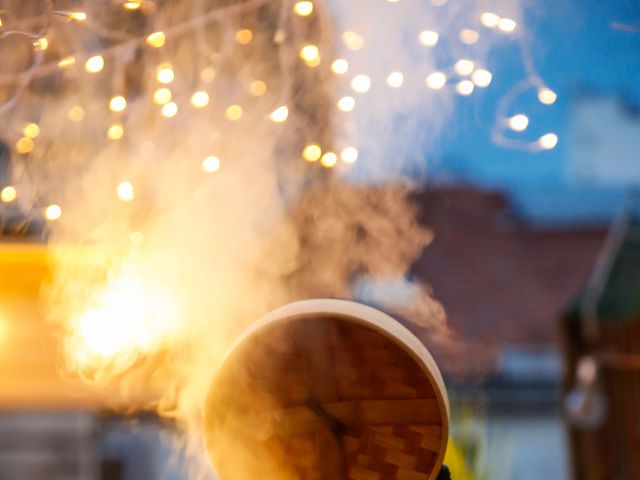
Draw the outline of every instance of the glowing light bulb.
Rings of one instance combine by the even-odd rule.
[[[529,120],[527,116],[523,114],[516,114],[508,119],[508,125],[512,130],[520,132],[525,130],[529,124]]]
[[[87,14],[84,12],[80,11],[77,11],[73,12],[69,12],[68,16],[69,16],[70,19],[82,22],[87,20]]]
[[[335,74],[340,75],[347,73],[349,66],[347,60],[343,59],[337,59],[331,64],[331,69]]]
[[[174,102],[172,101],[167,103],[162,107],[161,112],[162,116],[166,118],[170,118],[175,117],[178,112],[178,105]]]
[[[285,106],[281,106],[277,108],[270,114],[270,118],[273,122],[277,123],[281,123],[285,121],[288,117],[289,112],[287,107]]]
[[[345,163],[352,164],[356,162],[358,158],[358,151],[356,148],[352,147],[345,147],[341,152],[341,158]]]
[[[318,46],[309,44],[302,47],[299,53],[300,57],[305,63],[308,67],[316,67],[320,62],[320,58]]]
[[[304,148],[302,152],[302,156],[306,161],[310,162],[314,162],[320,159],[322,155],[322,151],[320,146],[316,144],[309,144]]]
[[[49,43],[47,38],[45,37],[39,37],[33,44],[34,48],[38,51],[44,51],[48,49]]]
[[[241,106],[237,105],[229,105],[225,111],[225,116],[228,120],[233,121],[237,121],[241,119],[243,115],[243,110]]]
[[[459,75],[464,76],[468,76],[474,71],[475,65],[473,61],[466,59],[462,59],[457,61],[454,67],[455,72]]]
[[[483,25],[488,28],[496,28],[500,21],[500,16],[494,13],[490,12],[483,12],[480,16],[480,20]]]
[[[163,31],[159,31],[151,33],[147,36],[146,41],[147,44],[155,48],[160,48],[165,45],[166,41],[166,35]]]
[[[480,35],[477,31],[470,29],[462,29],[459,35],[461,42],[467,45],[473,45],[477,43]]]
[[[426,79],[426,83],[429,88],[436,90],[442,89],[445,85],[447,81],[446,75],[442,72],[437,71],[430,74]]]
[[[48,206],[47,206],[45,210],[45,218],[50,221],[55,221],[59,219],[62,215],[62,210],[60,206],[56,204],[52,204]]]
[[[124,181],[119,183],[116,190],[117,195],[119,199],[125,202],[131,202],[135,197],[135,190],[132,184],[128,181]]]
[[[21,137],[16,143],[15,148],[18,153],[22,154],[26,154],[31,152],[34,148],[34,143],[32,139],[28,137]]]
[[[340,98],[337,103],[337,105],[338,109],[344,112],[350,112],[354,109],[356,104],[356,100],[351,96],[347,96]]]
[[[297,15],[302,16],[308,16],[312,14],[314,9],[314,4],[310,1],[298,1],[294,6],[294,11]]]
[[[156,90],[153,95],[153,102],[159,105],[163,105],[171,101],[172,97],[172,93],[170,89],[165,87],[161,87]]]
[[[473,83],[469,80],[463,80],[456,85],[456,89],[457,93],[463,96],[470,96],[473,91],[475,87]]]
[[[553,133],[548,133],[538,138],[538,144],[541,149],[548,150],[553,149],[557,145],[558,141],[558,136]]]
[[[371,84],[371,79],[367,75],[361,74],[354,77],[351,82],[351,88],[355,91],[359,93],[365,93],[370,90]]]
[[[28,137],[32,139],[36,138],[39,135],[40,131],[38,124],[34,123],[29,123],[24,127],[23,132],[24,136]]]
[[[426,30],[419,33],[419,40],[421,44],[428,47],[432,47],[437,44],[439,39],[439,35],[436,31]]]
[[[206,91],[196,91],[191,98],[191,105],[197,108],[203,108],[209,104],[210,98]]]
[[[541,103],[547,105],[551,105],[555,102],[557,98],[557,94],[548,88],[547,87],[539,89],[538,94],[538,98]]]
[[[113,124],[108,128],[107,133],[108,138],[112,140],[118,140],[122,138],[124,134],[124,130],[123,125],[115,123],[117,124]]]
[[[67,115],[69,119],[73,122],[79,122],[83,120],[85,115],[85,113],[84,109],[80,106],[77,105],[70,108]]]
[[[110,101],[109,106],[110,110],[114,112],[120,112],[125,110],[127,105],[126,99],[122,96],[114,96]]]
[[[322,165],[323,166],[327,168],[331,168],[336,165],[337,161],[337,155],[333,152],[328,152],[323,155],[322,156],[320,161]]]
[[[14,201],[17,197],[17,192],[14,186],[5,186],[0,192],[0,200],[4,203],[10,203]]]
[[[202,164],[202,168],[204,172],[210,173],[214,173],[218,171],[221,167],[221,163],[220,159],[216,156],[208,156],[203,160]]]
[[[58,61],[58,66],[60,69],[64,69],[72,67],[76,62],[76,60],[74,56],[66,56]]]
[[[395,71],[390,74],[387,78],[387,83],[390,87],[394,88],[398,88],[401,87],[404,81],[404,76],[401,72]]]
[[[101,71],[104,67],[104,58],[100,55],[96,55],[89,58],[85,63],[85,70],[90,73],[97,73]]]
[[[141,5],[141,1],[126,1],[125,3],[124,1],[123,7],[128,10],[135,10],[139,9]]]
[[[477,69],[471,74],[471,79],[476,86],[482,88],[486,88],[491,83],[492,79],[492,74],[488,70],[482,69]]]
[[[364,37],[352,31],[347,31],[342,34],[342,39],[345,45],[351,50],[360,50],[364,45]]]
[[[164,63],[157,67],[156,78],[159,83],[168,84],[174,80],[175,76],[172,65],[168,63]]]
[[[249,92],[254,96],[261,96],[265,94],[267,89],[267,87],[264,81],[260,80],[254,80],[249,86]]]
[[[512,32],[516,29],[517,25],[517,24],[514,20],[507,18],[501,18],[498,23],[498,28],[502,31],[508,33]]]
[[[235,38],[236,42],[242,45],[246,45],[250,43],[252,41],[253,37],[253,32],[249,29],[243,29],[236,31],[235,36]]]

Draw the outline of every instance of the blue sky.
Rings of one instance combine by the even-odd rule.
[[[632,0],[545,0],[525,4],[522,40],[505,43],[491,52],[487,64],[494,73],[494,81],[490,87],[468,98],[460,97],[451,125],[457,126],[442,137],[433,156],[439,164],[432,167],[432,173],[442,175],[443,169],[468,182],[511,192],[514,206],[525,215],[542,222],[605,220],[620,207],[626,189],[619,186],[580,186],[567,180],[567,141],[571,102],[584,92],[623,97],[629,103],[640,105],[640,2]],[[521,51],[527,44],[540,77],[558,94],[558,101],[552,106],[544,106],[538,102],[534,91],[524,95],[514,104],[512,113],[525,112],[529,117],[528,138],[533,139],[547,132],[556,132],[560,139],[556,149],[535,153],[508,149],[494,144],[490,137],[497,104],[513,84],[526,77]]]

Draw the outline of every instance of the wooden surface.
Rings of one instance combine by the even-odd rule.
[[[211,388],[206,408],[205,431],[208,447],[221,480],[246,480],[259,477],[273,479],[432,480],[437,474],[445,451],[448,433],[448,405],[442,380],[433,360],[422,344],[396,321],[376,310],[350,302],[335,300],[310,300],[286,306],[258,322],[236,342]]]

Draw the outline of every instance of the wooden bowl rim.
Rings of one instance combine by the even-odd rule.
[[[439,451],[434,470],[430,476],[430,480],[435,479],[439,473],[439,468],[443,462],[448,440],[450,416],[449,403],[447,392],[441,373],[431,354],[421,341],[403,325],[389,315],[373,307],[352,301],[339,299],[323,298],[296,301],[277,308],[263,316],[244,330],[227,351],[218,370],[212,380],[205,404],[205,418],[207,415],[206,408],[213,393],[213,388],[226,361],[240,346],[262,330],[278,324],[308,318],[330,318],[343,319],[369,327],[382,334],[390,337],[408,354],[416,361],[431,383],[434,389],[442,417],[442,447]],[[209,459],[213,457],[210,452]]]

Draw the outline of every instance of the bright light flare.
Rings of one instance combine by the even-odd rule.
[[[431,47],[435,46],[438,42],[439,38],[439,34],[437,32],[429,30],[424,30],[419,35],[419,40],[421,44],[427,47]]]
[[[61,218],[62,214],[62,210],[60,206],[56,204],[52,204],[48,206],[47,206],[44,213],[45,217],[48,221],[56,221]]]
[[[24,136],[28,137],[32,139],[33,139],[39,136],[40,130],[38,124],[34,123],[29,123],[24,127],[23,132]]]
[[[159,105],[164,105],[172,100],[172,93],[170,89],[165,87],[163,87],[156,90],[153,95],[153,102]]]
[[[270,114],[270,118],[273,122],[277,123],[281,123],[286,121],[288,117],[289,113],[288,107],[286,106],[281,106],[277,108]]]
[[[309,44],[302,47],[299,53],[300,57],[305,63],[308,67],[316,67],[320,62],[320,55],[318,47],[315,45]]]
[[[178,317],[175,306],[170,295],[149,287],[140,279],[125,277],[119,277],[97,294],[92,306],[85,312],[77,317],[74,326],[74,330],[67,343],[67,355],[73,366],[79,369],[99,368],[112,368],[116,365],[123,367],[129,366],[138,356],[160,350],[175,332],[175,323]]]
[[[331,168],[335,166],[338,160],[337,155],[333,152],[328,152],[323,155],[322,156],[320,161],[323,167],[327,168]]]
[[[404,81],[404,76],[401,72],[397,71],[390,73],[387,79],[387,83],[390,87],[394,88],[398,88],[402,86]]]
[[[343,112],[349,112],[353,111],[356,105],[356,101],[354,97],[350,96],[344,96],[338,100],[337,105],[338,109]]]
[[[162,116],[166,118],[172,118],[176,116],[178,112],[178,105],[174,102],[169,102],[162,106],[161,112]]]
[[[485,69],[477,69],[471,74],[471,78],[472,82],[476,85],[476,87],[482,88],[486,88],[491,84],[492,80],[492,73]]]
[[[322,150],[320,146],[316,144],[309,144],[304,148],[302,152],[302,156],[306,161],[311,162],[315,162],[321,158],[322,154]]]
[[[549,150],[554,149],[558,142],[558,136],[553,133],[547,133],[538,139],[538,147],[544,150]]]
[[[122,96],[114,96],[110,101],[109,106],[110,110],[114,112],[121,112],[125,110],[127,105],[126,99]]]
[[[517,22],[511,19],[507,18],[501,18],[498,23],[498,29],[506,33],[510,33],[514,31],[517,27]]]
[[[298,1],[294,6],[294,11],[297,15],[302,16],[308,16],[312,14],[314,9],[314,4],[310,1]]]
[[[197,91],[192,95],[191,100],[191,105],[196,108],[203,108],[209,104],[210,98],[207,92],[200,90],[202,91]]]
[[[546,88],[541,88],[538,92],[538,100],[543,104],[547,105],[551,105],[555,102],[557,98],[557,94],[548,88],[544,87]]]
[[[173,82],[175,75],[172,65],[167,63],[165,63],[158,66],[156,72],[156,78],[159,83],[166,84]]]
[[[221,163],[220,159],[216,156],[211,155],[206,157],[203,161],[201,166],[204,171],[208,173],[214,173],[218,171],[221,167]]]
[[[488,28],[496,28],[500,21],[500,16],[494,13],[490,12],[483,12],[480,17],[480,20],[483,25]]]
[[[157,31],[152,33],[147,36],[146,41],[147,44],[155,48],[160,48],[165,45],[166,41],[166,37],[165,33],[161,31]]]
[[[85,63],[85,70],[89,73],[97,73],[103,70],[105,64],[104,59],[101,55],[96,55],[89,58]]]
[[[132,202],[135,198],[135,191],[134,187],[131,183],[127,181],[122,181],[124,182],[119,183],[116,190],[117,195],[120,200],[124,202]]]
[[[466,59],[461,59],[454,64],[454,69],[457,74],[463,76],[467,76],[473,72],[475,65],[473,61]]]
[[[371,87],[371,79],[367,75],[361,74],[354,77],[351,82],[351,87],[355,92],[360,93],[365,93],[369,91]]]
[[[445,85],[447,81],[446,75],[442,72],[437,71],[430,74],[426,79],[426,85],[431,89],[438,90],[442,89]]]
[[[509,128],[515,131],[520,132],[524,131],[527,127],[529,123],[529,118],[524,114],[516,114],[509,118],[508,121]]]
[[[17,196],[17,190],[12,186],[5,186],[0,192],[0,200],[4,203],[10,203],[16,200]]]
[[[335,74],[340,75],[347,73],[349,66],[347,60],[343,59],[337,59],[331,64],[331,69]]]
[[[456,92],[460,95],[464,96],[468,96],[471,95],[475,87],[475,86],[472,81],[468,80],[463,80],[456,85]]]
[[[345,147],[341,152],[341,158],[344,162],[348,164],[352,164],[356,162],[358,158],[358,150],[354,147]]]

